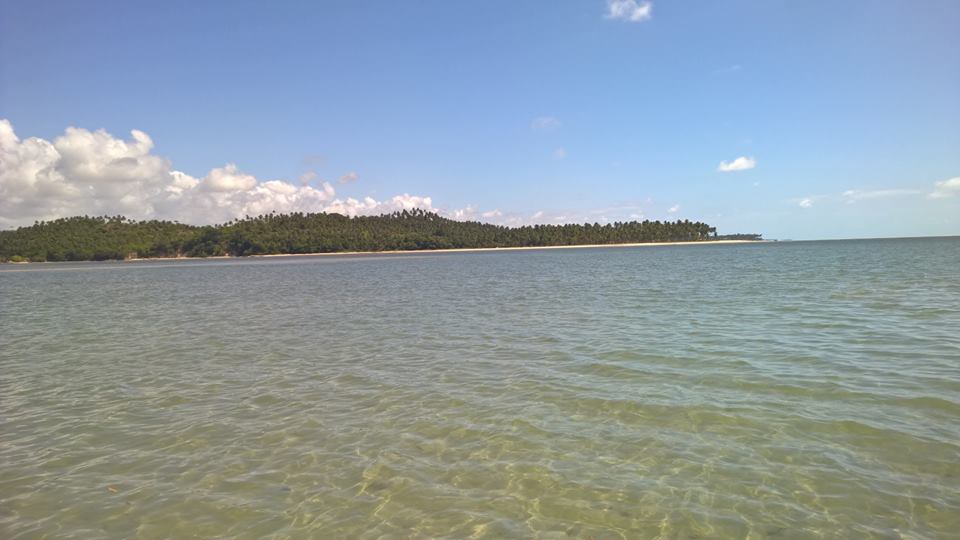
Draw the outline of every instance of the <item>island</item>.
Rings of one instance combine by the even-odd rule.
[[[543,224],[512,227],[472,221],[456,221],[419,208],[375,216],[349,217],[333,213],[274,213],[240,219],[217,225],[199,226],[160,220],[138,221],[119,216],[90,217],[82,216],[37,222],[30,226],[0,232],[0,262],[94,261],[157,258],[276,255],[501,248],[569,247],[585,245],[609,245],[720,241],[724,240],[759,241],[763,236],[756,234],[716,235],[716,229],[705,223],[685,220],[571,224]]]

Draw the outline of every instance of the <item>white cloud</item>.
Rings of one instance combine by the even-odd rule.
[[[339,177],[339,183],[344,184],[351,183],[357,181],[359,177],[355,171],[351,171]]]
[[[756,166],[756,162],[755,158],[742,156],[735,159],[731,162],[722,161],[719,165],[717,170],[721,172],[733,172],[752,169]]]
[[[647,20],[652,17],[652,9],[653,5],[650,1],[624,0],[608,0],[606,18],[634,22],[639,22]]]
[[[561,160],[566,158],[567,156],[567,151],[566,149],[561,147],[554,150],[553,155],[555,159]]]
[[[943,181],[935,182],[933,191],[928,196],[931,198],[946,198],[953,197],[960,194],[960,177],[954,177]]]
[[[277,180],[261,181],[232,164],[213,169],[201,179],[174,169],[169,160],[151,153],[153,142],[147,134],[134,130],[129,140],[118,139],[103,130],[92,131],[71,127],[51,142],[40,138],[19,139],[9,121],[0,118],[0,228],[28,225],[36,220],[46,220],[78,215],[123,215],[136,219],[173,219],[192,224],[218,223],[245,216],[273,212],[339,212],[348,215],[374,214],[418,207],[433,211],[431,198],[406,194],[382,201],[367,198],[362,201],[336,199],[335,189],[327,181],[316,187]],[[308,173],[300,177],[301,182],[313,180],[317,175]]]
[[[680,207],[679,205],[674,205],[668,209],[668,213],[672,213],[670,214],[676,213],[679,211]]]
[[[887,189],[883,190],[869,190],[865,191],[859,190],[847,190],[841,194],[842,198],[848,203],[852,204],[859,200],[907,196],[920,194],[920,191],[911,189]]]
[[[561,124],[560,120],[552,116],[542,116],[534,119],[531,123],[531,129],[539,131],[554,131],[560,128],[562,124]]]
[[[370,197],[365,197],[362,201],[352,198],[344,200],[337,199],[323,207],[322,211],[336,213],[351,217],[362,215],[376,215],[417,208],[429,211],[437,211],[433,206],[431,197],[426,197],[405,194],[395,196],[391,199],[383,201],[378,201]]]
[[[505,225],[516,226],[528,224],[530,220],[525,219],[517,214],[508,214],[498,209],[482,212],[476,207],[468,204],[465,208],[448,211],[442,209],[436,210],[438,214],[448,218],[460,221],[476,221],[487,222],[500,225]],[[532,219],[536,219],[535,215]]]
[[[477,208],[471,205],[468,205],[464,208],[455,210],[450,212],[446,212],[446,216],[459,221],[476,221],[477,212]]]
[[[257,179],[250,175],[242,173],[235,164],[231,163],[222,168],[218,168],[211,170],[202,184],[207,190],[215,192],[223,192],[246,191],[254,188],[257,184]]]
[[[440,214],[453,219],[479,221],[512,227],[550,223],[599,223],[604,224],[616,221],[643,220],[645,216],[640,204],[626,204],[617,206],[580,210],[569,209],[550,211],[539,210],[531,214],[496,210],[481,212],[474,207],[469,206],[464,210],[447,211],[439,210]],[[653,204],[644,202],[643,205]]]
[[[901,189],[857,190],[848,190],[838,194],[829,194],[811,195],[806,197],[791,199],[790,202],[795,203],[802,208],[810,208],[819,203],[832,204],[845,203],[849,205],[857,203],[861,201],[870,201],[878,199],[891,199],[915,196],[922,194],[922,191],[915,189]]]

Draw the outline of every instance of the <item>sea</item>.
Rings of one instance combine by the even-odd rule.
[[[0,265],[0,539],[316,538],[783,539],[852,538],[931,539],[960,538],[960,237],[943,238],[717,244],[513,251]]]

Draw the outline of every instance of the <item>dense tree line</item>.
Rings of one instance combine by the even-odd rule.
[[[121,259],[140,257],[201,257],[223,255],[237,256],[284,253],[308,253],[466,248],[515,247],[681,241],[704,241],[717,238],[715,229],[704,223],[686,221],[664,222],[656,221],[553,225],[510,227],[474,222],[455,221],[424,210],[404,211],[386,215],[349,218],[338,214],[271,214],[237,220],[214,226],[193,226],[167,221],[135,221],[120,217],[75,217],[43,222],[9,231],[0,231],[0,261],[71,261]],[[759,239],[759,235],[737,235],[749,239]]]

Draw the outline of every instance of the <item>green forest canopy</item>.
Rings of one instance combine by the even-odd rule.
[[[373,251],[609,244],[734,239],[758,240],[762,237],[756,234],[717,236],[714,228],[704,223],[686,221],[665,222],[648,220],[599,224],[540,225],[509,227],[477,222],[452,220],[431,212],[416,209],[375,216],[348,217],[338,214],[316,213],[269,214],[237,220],[214,226],[194,226],[168,221],[136,221],[121,217],[70,217],[0,232],[0,261],[77,261],[123,259],[142,257],[190,257],[322,253],[350,251]]]

